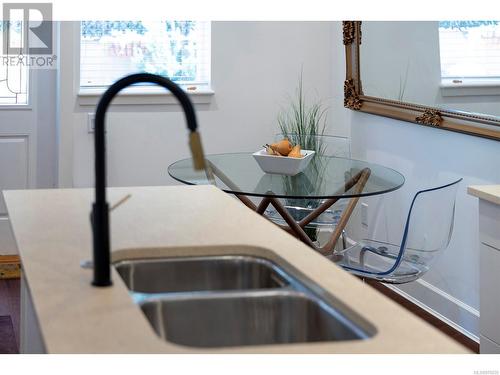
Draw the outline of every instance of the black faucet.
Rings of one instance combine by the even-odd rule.
[[[139,73],[127,76],[119,80],[109,87],[102,96],[97,106],[95,117],[95,201],[92,208],[93,250],[93,265],[94,273],[92,285],[102,287],[112,285],[110,273],[110,245],[109,212],[108,204],[106,200],[106,163],[105,130],[105,114],[113,98],[124,88],[137,83],[152,83],[162,86],[171,92],[179,101],[183,109],[190,134],[189,142],[193,159],[194,168],[200,170],[205,168],[205,162],[199,134],[196,130],[197,124],[194,108],[187,94],[176,84],[164,77],[146,73]]]

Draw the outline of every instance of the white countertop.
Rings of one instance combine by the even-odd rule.
[[[4,194],[22,263],[24,276],[28,283],[46,349],[50,353],[268,353],[468,353],[466,349],[411,313],[354,277],[268,221],[247,208],[234,198],[211,186],[172,186],[160,187],[109,188],[108,192],[110,205],[130,193],[132,198],[111,213],[113,260],[148,257],[227,254],[241,254],[261,256],[297,270],[349,309],[352,315],[368,321],[377,332],[372,338],[364,340],[203,349],[182,346],[161,340],[154,332],[138,306],[134,304],[125,286],[116,271],[112,269],[113,287],[95,288],[91,286],[91,270],[80,268],[80,261],[91,258],[92,249],[89,214],[93,197],[93,189],[62,189],[9,191]]]
[[[490,202],[495,204],[500,205],[500,185],[475,185],[468,187],[468,193],[479,198]]]

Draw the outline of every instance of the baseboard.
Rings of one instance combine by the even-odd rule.
[[[0,279],[4,279],[19,278],[20,276],[20,259],[18,255],[0,255]]]
[[[479,311],[459,300],[422,279],[420,279],[412,283],[396,285],[385,285],[389,288],[410,301],[419,307],[436,317],[471,339],[479,343]]]

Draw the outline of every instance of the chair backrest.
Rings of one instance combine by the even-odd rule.
[[[453,229],[454,221],[456,196],[458,185],[462,178],[457,180],[437,187],[420,190],[415,195],[411,203],[404,228],[399,253],[395,263],[387,273],[393,273],[403,260],[410,263],[418,270],[420,275],[426,272],[437,258],[447,247],[450,241]]]
[[[349,138],[340,136],[324,135],[296,134],[298,133],[280,133],[276,135],[275,140],[280,140],[286,137],[294,144],[300,144],[302,149],[313,150],[317,153],[325,156],[329,156],[351,158],[350,140]]]

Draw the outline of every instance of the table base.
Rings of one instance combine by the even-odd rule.
[[[235,194],[240,201],[252,210],[265,217],[265,210],[271,204],[285,221],[287,225],[282,225],[274,223],[287,232],[293,235],[303,242],[323,255],[329,255],[335,257],[341,255],[334,253],[334,248],[345,228],[351,215],[359,200],[359,197],[347,198],[349,202],[327,243],[322,246],[317,246],[309,237],[305,231],[304,228],[341,198],[335,198],[327,199],[303,219],[297,222],[291,215],[279,199],[272,196],[273,192],[270,191],[266,197],[264,197],[258,206],[254,203],[246,196],[242,194]],[[346,181],[343,191],[338,192],[339,195],[353,188],[353,194],[361,194],[371,172],[369,168],[365,168],[357,173]],[[216,176],[233,191],[239,190],[230,179],[212,163],[210,163],[211,171]]]

